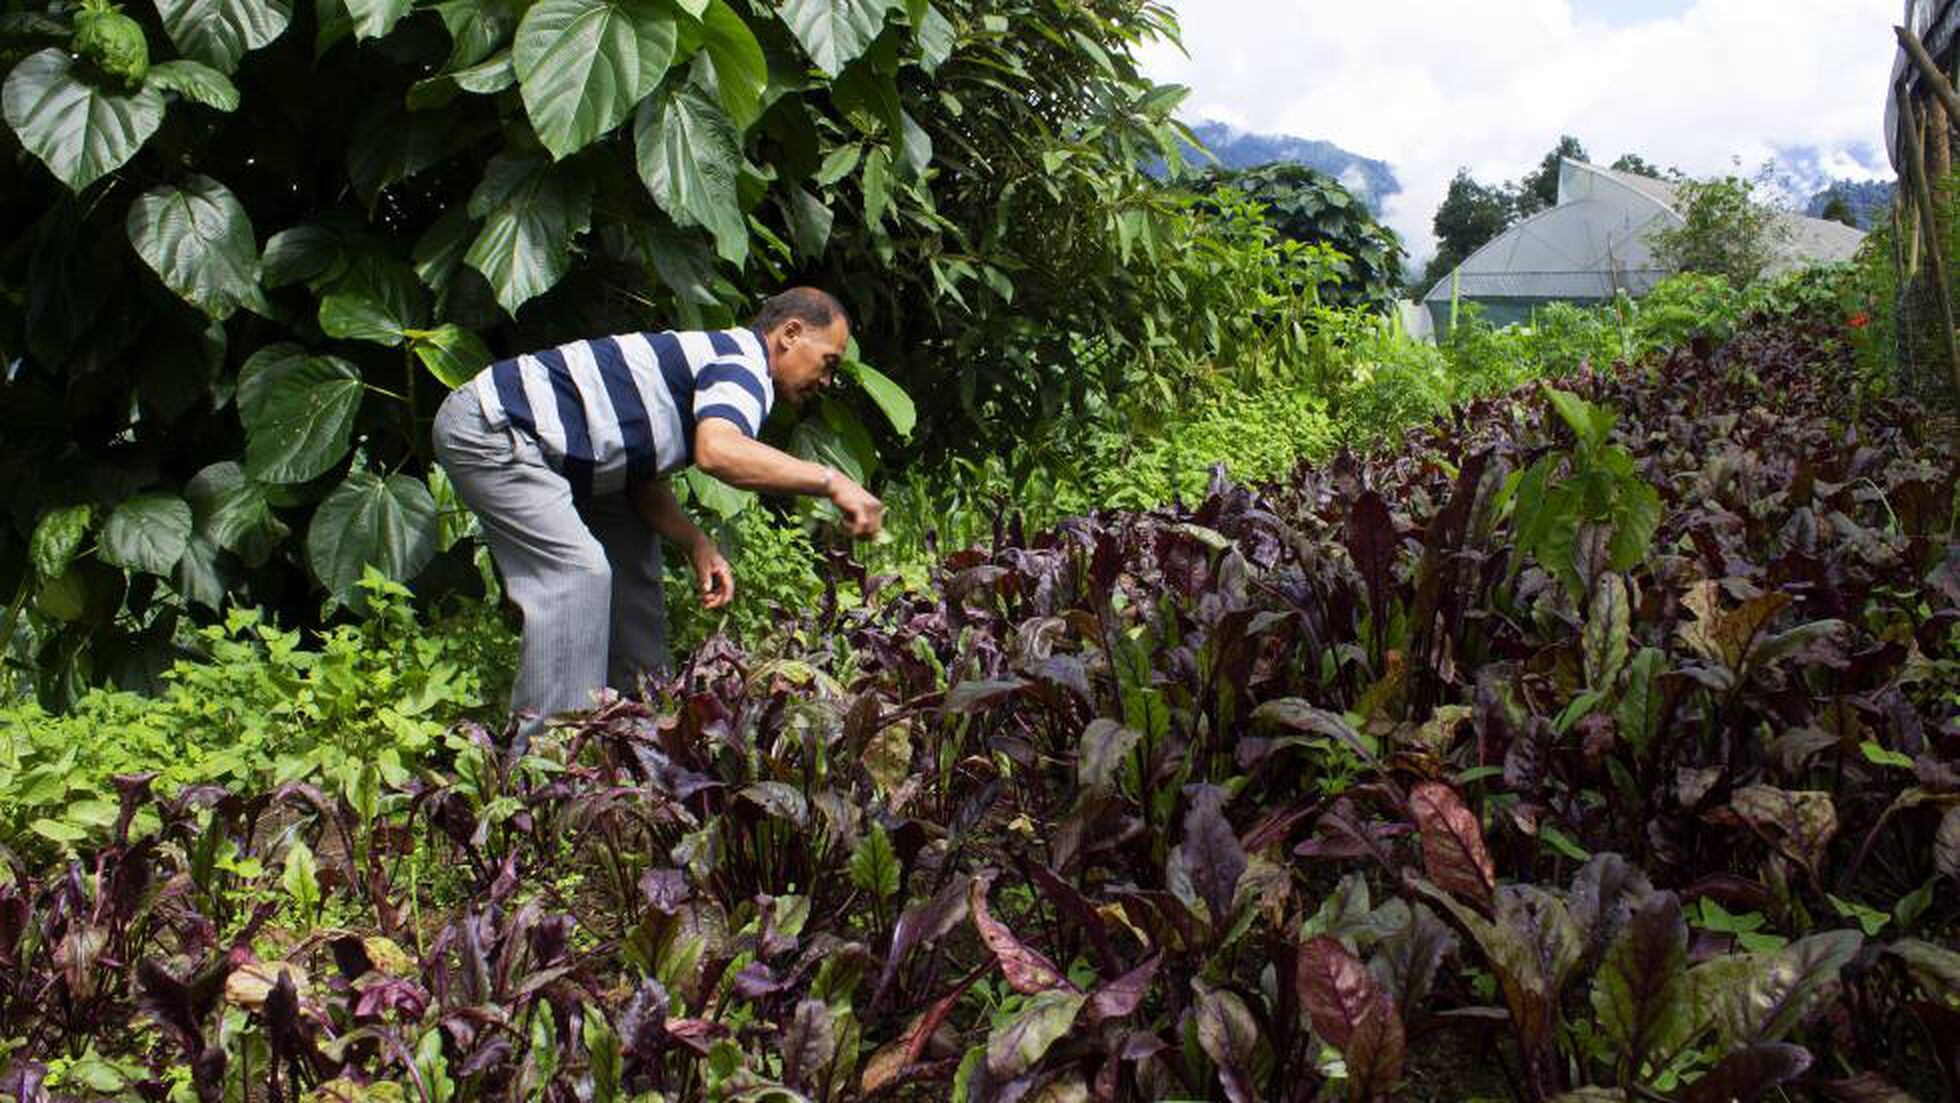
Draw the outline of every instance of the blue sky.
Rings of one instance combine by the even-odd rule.
[[[1901,16],[1899,0],[1169,0],[1180,16],[1187,54],[1160,43],[1145,52],[1146,71],[1157,80],[1191,86],[1186,118],[1216,119],[1245,129],[1323,139],[1392,164],[1405,188],[1384,213],[1420,259],[1433,249],[1429,220],[1459,165],[1492,183],[1521,176],[1566,132],[1578,136],[1596,160],[1608,162],[1627,152],[1698,175],[1753,170],[1785,149],[1806,149],[1832,174],[1866,179],[1883,173],[1882,114],[1895,46],[1890,27]]]

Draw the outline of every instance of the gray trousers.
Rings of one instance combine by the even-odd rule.
[[[603,685],[625,692],[636,689],[642,672],[669,670],[660,542],[656,533],[639,516],[624,493],[575,504],[567,479],[547,466],[537,442],[517,427],[492,428],[472,387],[454,390],[437,410],[432,433],[434,450],[461,500],[478,516],[507,591],[523,615],[520,665],[510,704],[526,737],[542,727],[544,718],[567,710],[589,708]]]

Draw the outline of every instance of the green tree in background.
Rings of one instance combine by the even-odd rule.
[[[1367,207],[1333,177],[1308,167],[1286,162],[1239,170],[1210,168],[1193,182],[1194,190],[1209,195],[1230,188],[1259,205],[1268,221],[1282,238],[1308,245],[1327,245],[1346,257],[1338,285],[1321,292],[1330,305],[1387,308],[1396,297],[1404,251],[1396,233],[1377,221]]]
[[[1609,166],[1613,170],[1662,180],[1665,175],[1658,167],[1637,154],[1627,153],[1622,155]]]
[[[1657,260],[1670,270],[1722,276],[1736,288],[1745,288],[1762,278],[1785,252],[1790,235],[1779,211],[1760,198],[1757,183],[1742,177],[1728,176],[1703,180],[1685,180],[1677,184],[1676,212],[1683,218],[1683,225],[1656,230],[1649,238]]]
[[[1433,227],[1440,249],[1429,264],[1424,277],[1425,288],[1444,278],[1474,252],[1503,232],[1510,223],[1511,207],[1502,190],[1481,184],[1472,177],[1467,168],[1460,168],[1434,218]]]
[[[1832,221],[1854,228],[1859,228],[1856,215],[1842,188],[1834,186],[1829,192],[1819,214],[1820,219]]]
[[[653,326],[731,324],[758,295],[790,281],[823,282],[852,303],[867,362],[848,366],[861,387],[775,433],[796,448],[867,476],[885,451],[977,438],[1076,401],[1111,381],[1082,364],[1125,362],[1141,317],[1170,309],[1150,265],[1180,206],[1132,167],[1176,148],[1170,113],[1184,94],[1139,76],[1135,48],[1177,28],[1157,3],[1076,4],[1067,0],[455,0],[164,0],[128,8],[149,55],[141,74],[119,54],[113,71],[71,52],[77,9],[66,0],[11,7],[0,27],[0,217],[12,229],[0,259],[0,647],[31,620],[47,699],[161,660],[182,610],[243,600],[306,621],[328,603],[357,603],[364,564],[434,592],[475,580],[463,519],[427,458],[426,423],[442,394],[492,358],[579,336]],[[906,391],[933,394],[933,418],[918,424]]]
[[[1549,209],[1557,204],[1562,159],[1590,162],[1590,157],[1580,140],[1570,135],[1561,136],[1557,145],[1545,155],[1537,168],[1512,187],[1512,220],[1518,221]]]

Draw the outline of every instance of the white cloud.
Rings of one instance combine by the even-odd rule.
[[[1160,43],[1145,54],[1151,77],[1193,87],[1185,117],[1219,119],[1250,130],[1324,139],[1392,165],[1404,187],[1385,214],[1420,260],[1434,249],[1430,221],[1459,165],[1492,183],[1526,173],[1564,133],[1574,134],[1604,163],[1628,152],[1699,175],[1729,170],[1737,157],[1751,171],[1779,149],[1815,147],[1827,165],[1857,176],[1856,148],[1882,149],[1882,113],[1895,45],[1896,0],[1695,0],[1675,15],[1612,25],[1574,15],[1572,0],[1175,0],[1190,57]]]

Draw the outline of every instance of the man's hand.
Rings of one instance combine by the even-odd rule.
[[[852,537],[867,538],[877,536],[882,527],[883,503],[856,482],[833,469],[830,475],[829,498],[843,516],[844,528]]]
[[[690,548],[689,557],[697,582],[697,588],[704,608],[712,610],[724,607],[733,599],[734,585],[731,568],[712,540],[704,536]]]

